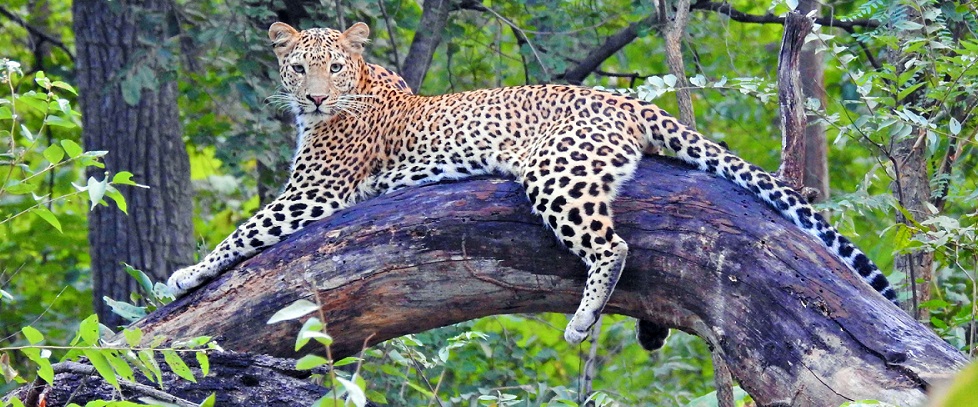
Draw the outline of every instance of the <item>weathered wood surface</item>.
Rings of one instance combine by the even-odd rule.
[[[634,180],[627,183],[615,205],[616,229],[631,245],[627,267],[605,312],[624,314],[700,335],[727,362],[732,374],[759,404],[838,405],[847,400],[878,399],[902,405],[915,405],[928,387],[966,363],[965,357],[868,287],[817,242],[750,195],[723,180],[692,170],[668,158],[644,159]],[[310,227],[244,263],[218,279],[137,323],[149,337],[158,334],[176,337],[215,335],[228,350],[294,357],[293,344],[300,322],[265,325],[271,314],[296,300],[319,294],[334,343],[333,356],[337,358],[357,353],[362,345],[487,315],[546,311],[572,313],[579,301],[585,277],[583,264],[561,247],[531,211],[521,188],[511,181],[484,179],[407,189],[369,200]]]

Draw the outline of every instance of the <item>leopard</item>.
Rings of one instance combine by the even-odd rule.
[[[582,298],[564,331],[564,340],[577,345],[587,338],[621,276],[629,250],[627,242],[614,230],[612,204],[622,185],[632,178],[646,151],[665,151],[696,169],[726,179],[755,196],[828,248],[879,294],[896,303],[896,293],[878,267],[810,205],[806,199],[786,183],[687,126],[655,104],[625,94],[586,87],[557,84],[526,85],[428,96],[413,94],[396,73],[366,62],[363,55],[371,31],[365,23],[356,23],[344,31],[328,28],[309,28],[301,31],[277,21],[267,31],[279,68],[284,96],[295,118],[298,143],[289,178],[281,194],[240,225],[197,264],[175,271],[166,284],[176,296],[184,295],[238,263],[313,223],[364,200],[396,190],[441,181],[500,174],[522,185],[533,212],[567,250],[581,258],[587,269]],[[654,342],[663,340],[663,327],[643,322]]]

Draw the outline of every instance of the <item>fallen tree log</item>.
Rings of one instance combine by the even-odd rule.
[[[848,400],[877,399],[901,405],[917,404],[932,385],[962,367],[968,359],[866,285],[818,243],[755,198],[726,181],[696,171],[668,158],[644,159],[633,181],[627,183],[614,207],[617,230],[632,248],[623,276],[605,312],[623,314],[697,334],[726,362],[733,376],[759,405],[838,405]],[[173,338],[213,334],[226,349],[285,357],[296,357],[293,345],[300,322],[265,324],[272,314],[298,299],[319,296],[333,338],[332,353],[336,359],[359,352],[363,345],[487,315],[551,311],[572,313],[581,297],[586,272],[580,260],[563,249],[531,211],[521,188],[512,182],[489,178],[408,189],[372,199],[309,227],[284,242],[248,260],[211,283],[136,323],[148,338],[161,334]]]

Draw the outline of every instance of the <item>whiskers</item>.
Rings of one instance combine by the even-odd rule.
[[[280,113],[291,112],[299,105],[296,97],[292,94],[283,90],[280,90],[265,99],[265,104],[274,108]]]
[[[327,103],[327,107],[331,110],[345,113],[354,118],[359,118],[359,115],[372,106],[368,99],[376,98],[377,96],[373,95],[345,94]]]
[[[272,107],[281,112],[291,112],[295,114],[304,114],[315,113],[333,115],[344,113],[354,118],[359,118],[359,116],[371,107],[371,103],[370,99],[376,98],[376,95],[347,94],[327,100],[317,109],[310,102],[301,99],[295,95],[284,90],[280,90],[265,99],[266,105]],[[305,111],[313,108],[312,112]]]

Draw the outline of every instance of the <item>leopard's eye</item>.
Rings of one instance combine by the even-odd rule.
[[[291,65],[291,67],[295,72],[301,74],[305,72],[303,65],[299,64],[295,64]]]
[[[343,66],[344,65],[337,63],[335,63],[330,66],[330,72],[333,73],[337,73],[342,70]]]

